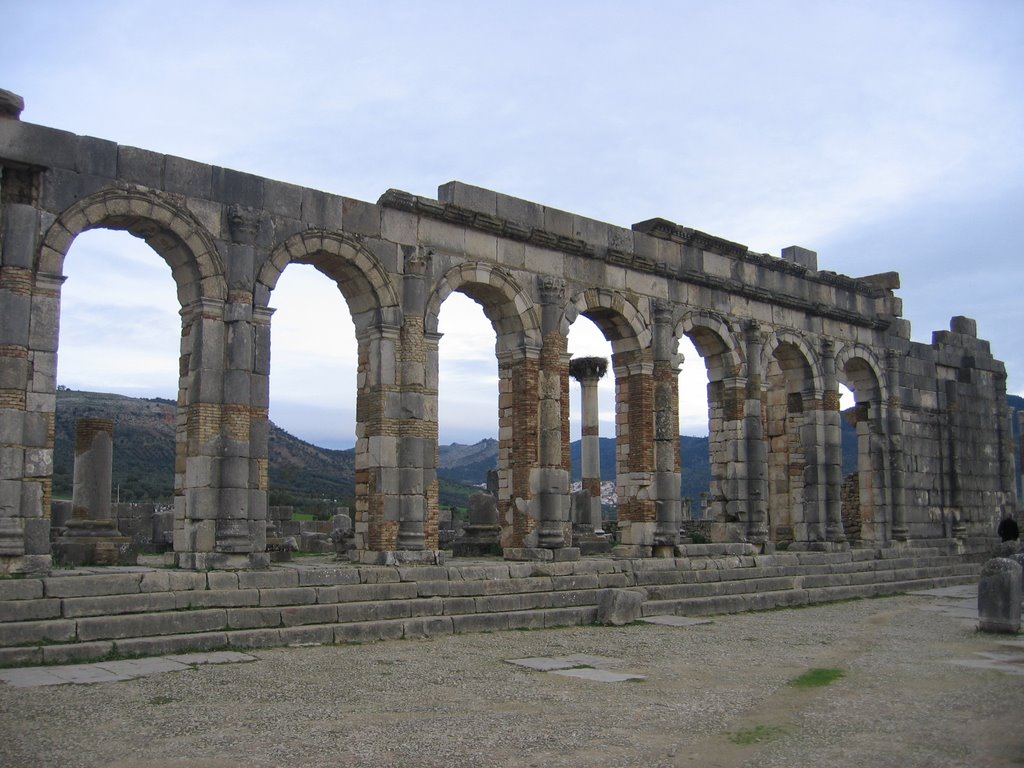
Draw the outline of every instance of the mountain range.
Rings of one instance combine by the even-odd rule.
[[[134,398],[121,395],[78,391],[58,386],[53,479],[55,498],[70,498],[72,489],[75,421],[83,417],[106,418],[114,421],[114,447],[113,480],[115,497],[123,501],[167,501],[173,495],[175,402],[160,398]],[[271,423],[269,442],[270,503],[295,506],[309,512],[326,512],[334,507],[353,504],[354,449],[336,450],[321,448],[296,437]],[[455,443],[439,446],[438,474],[441,481],[441,505],[465,508],[468,496],[486,482],[487,472],[497,465],[498,441],[488,438],[471,445]],[[696,499],[709,487],[708,437],[680,436],[683,477],[682,496]],[[843,419],[843,475],[856,470],[856,432]],[[615,439],[599,438],[602,480],[615,480]],[[579,480],[580,441],[571,444],[572,480]],[[1024,410],[1024,398],[1011,395],[1006,399],[1016,411]],[[1019,425],[1014,418],[1015,435]]]

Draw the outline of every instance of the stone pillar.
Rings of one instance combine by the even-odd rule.
[[[652,555],[658,526],[656,488],[654,481],[654,389],[653,364],[645,359],[640,350],[614,353],[612,361],[616,379],[616,438],[618,510],[618,527],[621,544],[615,550],[617,555],[625,557],[644,557]]]
[[[539,386],[541,349],[523,347],[519,349],[501,352],[498,356],[499,382],[499,433],[497,491],[499,521],[502,527],[502,546],[508,550],[535,548],[540,517],[533,482],[539,459]]]
[[[653,555],[657,557],[672,557],[679,542],[679,533],[682,521],[681,508],[681,470],[678,403],[679,398],[677,357],[675,351],[676,343],[672,327],[672,304],[664,301],[652,301],[653,336],[652,340],[654,364],[653,374],[654,462],[656,505],[656,520]]]
[[[1021,483],[1020,490],[1020,499],[1024,500],[1024,411],[1017,412],[1020,440],[1020,450],[1019,459],[1020,479]]]
[[[581,519],[591,525],[594,532],[602,532],[601,505],[601,472],[600,463],[598,383],[606,373],[608,364],[606,358],[594,357],[583,357],[570,360],[569,374],[580,383],[582,412],[581,425],[581,484],[588,497],[588,511]]]
[[[68,521],[64,535],[54,543],[54,555],[57,562],[63,565],[121,565],[134,563],[138,553],[131,551],[130,538],[121,536],[111,512],[112,459],[113,453],[113,422],[105,419],[84,418],[77,420],[73,474],[72,518]]]
[[[747,478],[747,539],[754,544],[763,545],[769,540],[767,508],[768,502],[768,457],[764,434],[764,424],[762,414],[763,373],[760,368],[763,351],[763,335],[759,323],[753,319],[744,325],[744,336],[747,367],[746,392],[743,413],[743,437]]]
[[[842,523],[842,472],[841,419],[834,343],[828,339],[823,339],[821,345],[821,355],[824,383],[824,389],[822,399],[822,415],[824,422],[824,487],[825,537],[827,541],[837,544],[847,542]]]
[[[537,479],[539,511],[538,547],[548,549],[560,549],[566,546],[565,529],[568,522],[569,497],[567,427],[567,402],[563,403],[563,389],[566,401],[568,393],[568,363],[566,353],[566,339],[561,330],[565,289],[565,280],[549,277],[538,277],[542,312],[543,348],[541,354],[538,388],[539,400],[539,438],[540,458]]]
[[[52,482],[52,454],[55,399],[55,362],[60,276],[33,273],[39,228],[39,212],[34,206],[35,172],[0,167],[0,187],[5,201],[0,209],[0,226],[2,230],[0,261],[0,575],[46,572],[51,564],[48,529]],[[16,110],[6,115],[8,119],[16,119]],[[2,91],[15,101],[21,97]]]
[[[908,538],[908,530],[905,520],[905,470],[902,435],[901,403],[900,356],[895,350],[889,349],[886,353],[886,365],[889,382],[889,394],[887,412],[887,419],[891,501],[891,536],[894,541],[906,542]]]
[[[406,247],[403,286],[403,319],[400,336],[400,399],[401,403],[400,440],[398,446],[398,498],[399,516],[395,558],[400,562],[435,562],[440,555],[436,550],[425,550],[428,507],[428,491],[436,472],[434,464],[437,442],[437,417],[429,418],[426,372],[428,347],[424,332],[424,315],[426,298],[424,276],[428,261],[416,247]],[[435,540],[437,523],[435,517],[433,524]]]
[[[113,442],[113,421],[96,418],[83,418],[76,421],[76,433],[73,477],[72,520],[110,521],[111,516],[111,497]]]
[[[951,533],[954,538],[964,538],[967,533],[967,522],[964,518],[965,512],[963,501],[963,457],[961,427],[961,415],[957,382],[947,379],[944,390],[947,444],[949,455],[949,495],[948,504],[954,517]]]
[[[985,563],[979,576],[978,601],[979,630],[987,632],[1015,634],[1021,630],[1021,620],[1022,569],[1017,560],[1009,558],[993,558]]]

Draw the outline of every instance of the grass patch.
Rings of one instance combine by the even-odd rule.
[[[813,668],[788,683],[792,686],[799,688],[807,688],[824,687],[845,676],[845,672],[837,668]]]
[[[786,735],[786,730],[780,726],[772,726],[758,725],[754,727],[738,731],[729,735],[728,738],[732,743],[743,746],[771,742],[779,739]]]

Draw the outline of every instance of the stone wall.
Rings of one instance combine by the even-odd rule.
[[[709,373],[713,538],[768,548],[776,540],[816,549],[844,549],[837,384],[850,385],[866,418],[859,456],[862,538],[877,547],[940,538],[980,547],[999,513],[1016,503],[1005,404],[1005,371],[967,318],[957,318],[927,346],[911,342],[894,272],[855,279],[819,269],[815,252],[792,246],[778,258],[661,218],[621,227],[457,182],[442,185],[436,200],[390,189],[374,204],[22,122],[11,116],[0,119],[0,446],[0,571],[21,572],[47,568],[56,354],[64,257],[77,234],[88,228],[124,229],[144,239],[170,267],[182,313],[174,530],[175,562],[185,569],[266,567],[267,483],[271,308],[277,279],[291,263],[311,264],[339,287],[353,315],[358,345],[355,556],[365,562],[438,559],[437,450],[437,318],[445,297],[458,290],[480,302],[495,331],[500,442],[497,493],[503,543],[509,556],[570,559],[567,334],[580,314],[592,319],[611,342],[616,391],[620,556],[671,556],[681,528],[677,449],[671,449],[678,340],[691,338]]]

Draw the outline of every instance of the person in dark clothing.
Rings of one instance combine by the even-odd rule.
[[[1002,519],[998,525],[997,532],[1002,542],[1013,541],[1019,539],[1019,528],[1017,522],[1012,518],[1008,517]]]

